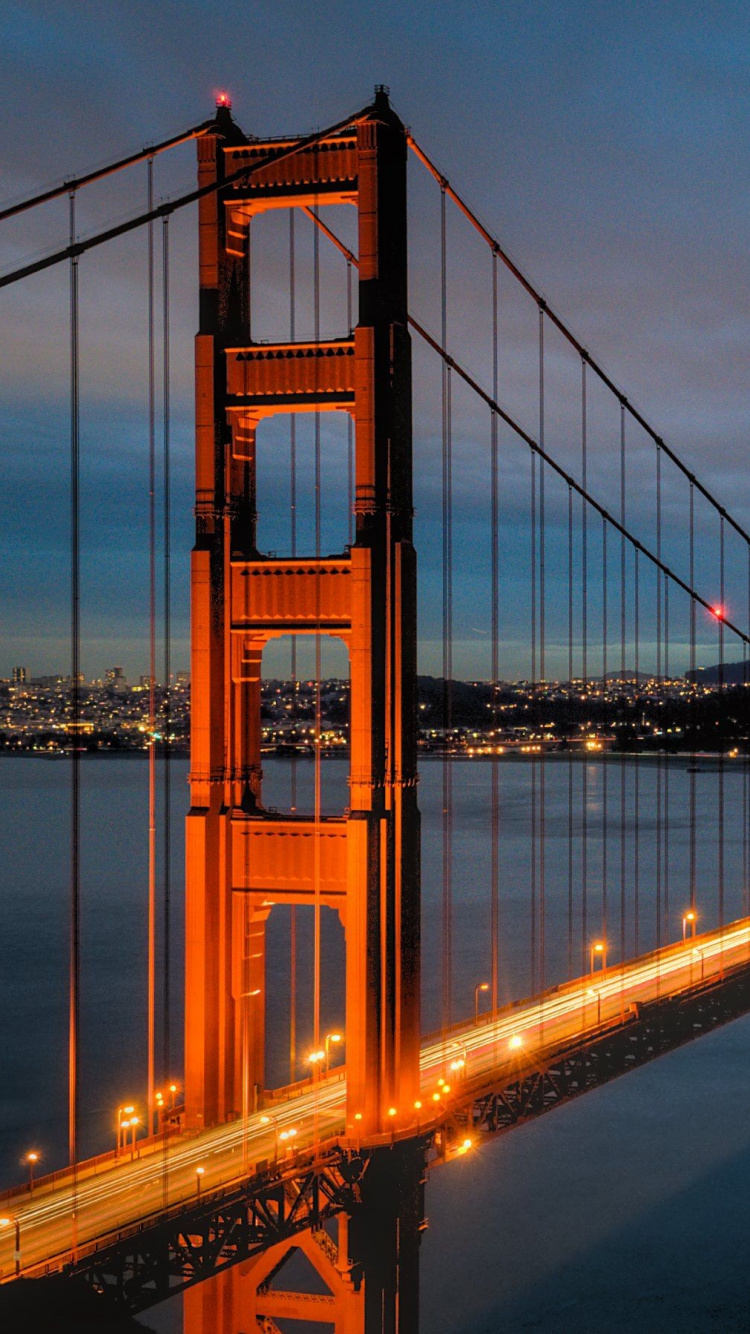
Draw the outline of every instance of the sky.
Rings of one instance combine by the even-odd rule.
[[[334,122],[368,102],[375,83],[388,84],[395,110],[532,281],[661,433],[744,526],[750,526],[747,439],[748,253],[750,34],[746,5],[727,3],[445,3],[224,3],[16,3],[6,0],[0,15],[0,57],[6,121],[0,158],[0,198],[8,202],[197,123],[211,113],[217,91],[228,89],[238,123],[252,135],[300,133]],[[121,663],[131,679],[148,670],[146,240],[140,233],[81,260],[82,664],[88,677]],[[0,291],[0,446],[4,521],[0,530],[0,677],[25,664],[34,675],[68,669],[68,273],[62,267]],[[489,430],[487,412],[454,386],[454,675],[489,675]],[[197,325],[196,214],[186,209],[170,222],[172,371],[173,667],[188,668],[187,572],[192,523],[192,339]],[[416,539],[420,565],[420,670],[442,672],[440,552],[441,384],[434,358],[414,347]],[[500,443],[500,672],[507,677],[530,674],[529,452],[503,427]],[[490,256],[452,208],[448,220],[449,345],[460,361],[490,387]],[[537,311],[503,273],[499,281],[500,398],[524,427],[539,433]],[[416,161],[410,167],[410,301],[413,314],[439,331],[439,200]],[[580,364],[548,330],[545,345],[545,442],[556,459],[580,474]],[[546,476],[546,673],[567,672],[567,489]],[[288,536],[287,423],[279,419],[260,442],[260,543],[282,555]],[[284,239],[259,224],[254,256],[254,336],[285,337]],[[590,388],[589,481],[602,502],[619,511],[619,410]],[[0,228],[0,269],[10,268],[67,240],[67,199]],[[84,193],[77,204],[80,236],[144,207],[146,182],[142,167]],[[627,518],[643,540],[654,541],[654,447],[628,427]],[[340,482],[345,446],[341,423],[325,423],[324,544],[339,551],[347,537]],[[685,575],[687,487],[665,470],[663,554]],[[719,596],[718,523],[697,507],[696,584],[711,602]],[[601,524],[589,521],[589,662],[602,661]],[[748,560],[745,544],[727,536],[725,601],[732,616],[747,626]],[[193,186],[195,150],[190,145],[156,161],[157,199]],[[345,276],[335,255],[325,256],[324,334],[345,331]],[[619,544],[609,532],[608,663],[619,666]],[[655,583],[641,564],[641,665],[655,661]],[[671,600],[672,667],[687,667],[687,600]],[[581,664],[581,531],[574,509],[574,659]],[[300,331],[308,319],[311,240],[299,220]],[[715,627],[699,620],[699,660],[716,660]],[[267,671],[283,675],[285,647],[268,654]],[[626,632],[628,667],[635,651],[631,595]],[[301,489],[310,476],[309,439],[301,448]],[[309,537],[309,495],[304,494],[300,530]],[[335,649],[326,660],[334,672],[343,664]]]

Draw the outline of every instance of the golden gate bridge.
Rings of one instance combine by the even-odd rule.
[[[565,965],[550,937],[549,759],[542,744],[531,754],[527,996],[510,997],[502,963],[508,869],[504,852],[502,748],[498,745],[504,598],[509,583],[504,490],[528,530],[530,715],[540,723],[554,656],[582,697],[635,682],[650,654],[656,680],[667,681],[674,647],[689,654],[688,712],[699,705],[694,673],[706,624],[716,633],[721,707],[739,709],[723,675],[726,636],[745,654],[750,632],[750,535],[646,419],[536,289],[404,125],[381,86],[364,110],[309,136],[261,140],[242,133],[224,96],[210,121],[2,211],[0,222],[54,199],[69,197],[69,244],[0,276],[1,288],[63,263],[70,271],[71,642],[71,839],[68,1164],[0,1195],[0,1276],[4,1284],[62,1274],[133,1314],[184,1291],[186,1330],[230,1328],[238,1311],[268,1332],[286,1318],[326,1322],[338,1330],[412,1331],[418,1327],[418,1258],[427,1171],[750,1010],[750,917],[748,913],[748,758],[742,757],[742,829],[725,831],[725,744],[718,740],[716,865],[708,870],[698,844],[695,744],[681,853],[670,817],[670,768],[662,752],[656,758],[656,808],[641,831],[638,770],[616,755],[604,761],[597,827],[572,753],[555,771],[567,787]],[[148,975],[145,1114],[130,1103],[117,1109],[117,1150],[91,1158],[80,1155],[80,594],[80,288],[88,252],[143,228],[147,243],[150,669],[149,680]],[[187,821],[184,1077],[164,1101],[174,1064],[170,1005],[169,782],[170,588],[170,217],[198,205],[200,311],[196,350],[196,537],[191,566],[191,803]],[[460,412],[466,399],[483,414],[486,514],[476,526],[471,558],[489,573],[490,865],[484,893],[487,951],[472,1013],[457,1020],[453,939],[463,908],[455,891],[454,606],[461,575],[455,499],[466,463]],[[423,1033],[417,734],[417,566],[413,539],[412,334],[439,370],[442,717],[439,953],[440,1029]],[[260,697],[263,654],[273,641],[291,638],[293,679],[300,636],[313,641],[315,697],[312,809],[284,811],[264,802]],[[343,640],[350,671],[348,807],[331,815],[324,801],[322,762],[323,641]],[[453,334],[450,206],[485,248],[488,341],[479,369]],[[256,337],[251,234],[260,217],[288,229],[288,338],[267,342]],[[279,907],[290,913],[290,1084],[267,1088],[265,1046],[271,991],[266,960],[266,922]],[[411,152],[437,190],[438,266],[423,302],[440,314],[433,326],[409,293],[406,159]],[[258,481],[270,419],[289,419],[290,551],[281,557],[260,547]],[[146,163],[147,210],[85,238],[76,233],[76,200],[89,184]],[[515,285],[534,316],[531,409],[516,411],[502,330],[505,282]],[[322,548],[325,414],[344,414],[347,447],[335,496],[348,540],[332,555]],[[345,1024],[326,1034],[322,1010],[324,908],[339,917],[345,937]],[[297,913],[313,918],[309,1076],[298,1079]],[[152,185],[156,157],[194,138],[198,152],[198,188],[156,204]],[[298,417],[312,418],[312,553],[299,553]],[[298,338],[296,215],[312,233],[312,336]],[[322,336],[322,245],[342,263],[344,315],[336,337]],[[164,498],[162,572],[165,711],[157,711],[157,436],[159,428]],[[298,1250],[312,1263],[327,1293],[281,1291],[270,1284]],[[164,883],[157,878],[157,735],[162,738]],[[575,422],[555,400],[564,355],[575,379]],[[725,837],[742,840],[742,883],[729,883]],[[357,212],[356,239],[340,233],[342,205]],[[597,477],[604,439],[615,443],[614,464]],[[675,543],[675,481],[687,513]],[[512,491],[505,454],[526,491]],[[732,591],[745,578],[747,615]],[[608,858],[611,811],[620,825]],[[651,528],[643,523],[644,494],[653,507]]]

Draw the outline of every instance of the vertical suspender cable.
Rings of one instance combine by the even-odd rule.
[[[574,912],[574,816],[573,793],[573,752],[569,734],[567,749],[567,793],[568,815],[568,881],[567,888],[568,910],[568,950],[567,969],[568,981],[573,977]],[[573,488],[568,486],[568,550],[567,571],[568,593],[568,697],[572,704],[574,670],[573,649],[574,614],[573,595]],[[572,717],[569,725],[572,726]]]
[[[163,765],[163,859],[162,944],[162,1077],[167,1084],[171,1081],[171,809],[171,531],[170,350],[169,245],[169,216],[165,215],[162,221],[162,399],[163,421],[162,458],[163,482],[163,657],[164,661],[162,743]],[[166,1209],[168,1202],[168,1126],[165,1119],[163,1146],[163,1204]]]
[[[541,709],[540,718],[542,722],[546,692],[546,556],[545,469],[544,460],[540,457],[539,464],[539,633]],[[539,760],[540,789],[539,794],[539,980],[540,990],[544,991],[546,970],[545,949],[545,906],[546,778],[546,757],[544,749],[544,732]],[[544,449],[545,441],[544,350],[544,304],[540,302],[539,311],[539,444]]]
[[[296,1047],[297,969],[297,930],[296,909],[294,903],[290,907],[290,1028],[289,1051],[290,1083],[295,1083],[297,1062]],[[296,557],[297,541],[296,413],[290,415],[290,547],[292,559]],[[295,256],[295,209],[291,208],[289,214],[290,327],[290,342],[294,343],[296,335],[296,279]],[[297,649],[296,634],[291,635],[291,667],[294,729],[296,742],[298,703],[297,668]],[[295,747],[291,759],[291,812],[297,812],[297,760]]]
[[[155,1076],[155,936],[156,914],[156,604],[156,497],[155,402],[155,322],[154,299],[154,242],[152,220],[147,226],[148,435],[148,485],[149,563],[149,702],[148,793],[148,985],[147,1018],[147,1116],[149,1136],[154,1132]],[[153,157],[147,160],[148,185],[148,212],[153,209]]]
[[[694,597],[690,598],[690,661],[691,683],[690,706],[690,734],[689,815],[689,872],[690,910],[695,913],[696,893],[696,738],[697,709],[696,660],[696,605]],[[691,481],[689,495],[689,552],[690,586],[692,590],[695,586],[695,519],[694,486]]]
[[[750,870],[750,845],[748,823],[750,816],[749,795],[749,785],[750,747],[746,740],[743,758],[742,806],[743,810],[743,869],[741,909],[743,916],[750,912],[750,899],[748,881]],[[748,654],[747,647],[743,645],[743,686],[744,684],[742,718],[746,730],[748,714],[747,696],[748,678]],[[748,602],[748,623],[750,627],[750,543],[747,550],[748,561],[747,576]]]
[[[656,941],[657,949],[662,943],[662,751],[660,743],[657,749],[656,780]],[[657,568],[656,575],[656,673],[660,691],[662,679],[662,616],[661,575]],[[662,502],[661,479],[661,451],[658,442],[656,448],[656,539],[657,559],[661,561],[662,547]],[[655,702],[659,710],[660,698]]]
[[[606,751],[601,751],[602,775],[602,822],[601,826],[602,848],[602,937],[606,948],[608,921],[608,769]],[[608,584],[607,521],[602,519],[602,580],[603,586],[602,609],[602,622],[603,632],[602,657],[603,699],[608,700]]]
[[[498,1002],[499,896],[499,787],[498,720],[499,636],[499,522],[498,425],[496,413],[491,411],[490,465],[491,480],[491,658],[493,737],[491,768],[491,1007],[493,1016],[497,1014]],[[497,403],[499,387],[498,352],[498,312],[497,253],[492,250],[492,355],[493,399]]]
[[[452,726],[452,474],[451,389],[450,370],[444,360],[442,366],[442,598],[443,700],[442,817],[442,1024],[444,1037],[452,1022],[452,766],[449,751]],[[441,330],[443,347],[447,347],[447,280],[446,201],[445,189],[441,187]]]
[[[639,755],[636,755],[634,766],[633,818],[634,828],[633,869],[634,903],[634,957],[638,957],[640,946],[640,782]],[[638,729],[641,724],[640,711],[641,707],[640,690],[640,576],[639,553],[637,547],[634,552],[634,664],[636,684],[635,690],[636,716],[636,745],[638,738]]]
[[[719,725],[718,729],[719,739],[718,830],[718,912],[719,926],[723,928],[724,922],[725,857],[724,836],[724,803],[725,799],[724,784],[724,722],[725,700],[724,645],[725,590],[725,525],[723,515],[720,519],[720,606],[718,618],[719,644]]]
[[[588,762],[585,758],[582,767],[581,854],[581,922],[582,973],[586,972],[588,952],[588,884]],[[582,496],[581,564],[582,669],[582,693],[585,707],[588,707],[588,562],[587,505]],[[587,397],[586,360],[584,356],[581,362],[581,452],[582,456],[581,483],[583,490],[587,491]]]
[[[626,603],[626,540],[624,532],[621,536],[620,551],[620,682],[619,696],[621,702],[620,715],[620,760],[619,769],[620,803],[620,960],[623,964],[626,957],[626,775],[624,751],[622,742],[625,713],[626,638],[627,626]],[[620,408],[620,521],[624,529],[626,521],[626,459],[625,404],[621,401]]]
[[[314,416],[314,479],[315,501],[316,612],[315,655],[315,761],[314,784],[315,855],[314,878],[314,1050],[316,1054],[320,1047],[321,986],[321,941],[320,826],[322,811],[321,774],[322,752],[321,738],[322,734],[321,715],[322,638],[320,622],[321,492],[321,422],[320,411],[316,410]],[[316,224],[313,231],[314,340],[316,345],[320,342],[320,276],[319,231]],[[317,1078],[318,1065],[316,1061],[315,1070]]]
[[[78,1080],[79,1058],[80,970],[80,748],[79,728],[80,712],[80,441],[79,400],[79,321],[78,256],[72,256],[70,270],[70,463],[71,563],[71,727],[72,734],[71,769],[71,867],[70,900],[69,1001],[69,1076],[68,1141],[69,1161],[73,1169],[71,1210],[72,1220],[72,1246],[74,1257],[77,1249],[78,1217],[77,1179],[79,1100]],[[75,244],[76,231],[75,212],[75,189],[69,195],[70,245]]]
[[[164,672],[163,695],[163,898],[163,1078],[171,1081],[171,779],[171,727],[171,419],[171,386],[169,216],[164,215],[162,229],[163,324],[162,340],[163,368],[163,603]]]
[[[664,908],[664,922],[665,940],[668,944],[670,937],[670,905],[669,901],[670,875],[670,760],[669,752],[665,750],[664,759],[664,791],[663,795],[664,817],[664,829],[663,852],[664,856],[663,873]],[[669,647],[670,628],[669,623],[669,577],[664,574],[664,671],[665,679],[668,683],[670,678]]]

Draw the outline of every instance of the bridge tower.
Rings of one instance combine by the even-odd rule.
[[[196,342],[196,542],[192,557],[192,696],[191,807],[187,821],[186,1006],[185,1090],[188,1122],[199,1128],[252,1110],[255,1089],[264,1087],[265,923],[273,904],[319,904],[339,911],[346,938],[347,1124],[363,1136],[381,1129],[390,1106],[407,1122],[419,1090],[419,824],[416,784],[416,571],[412,535],[411,376],[407,307],[405,131],[381,88],[370,106],[347,127],[314,144],[246,139],[225,107],[218,107],[214,129],[198,140],[199,185],[229,181],[200,200],[200,330]],[[263,648],[272,637],[300,633],[337,635],[348,645],[351,679],[350,808],[339,817],[316,821],[271,813],[262,805],[260,686]],[[332,341],[261,345],[250,342],[248,300],[248,229],[251,218],[268,209],[315,208],[344,203],[358,209],[359,292],[357,328]],[[351,548],[321,559],[272,557],[259,551],[256,540],[256,448],[263,450],[263,421],[276,413],[348,411],[355,421],[355,540]]]

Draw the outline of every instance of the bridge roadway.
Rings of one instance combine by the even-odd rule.
[[[717,979],[733,967],[750,962],[750,917],[715,931],[549,990],[538,997],[506,1007],[496,1016],[452,1028],[445,1037],[425,1041],[421,1055],[422,1108],[393,1119],[400,1131],[410,1124],[423,1130],[462,1104],[462,1085],[468,1077],[474,1090],[508,1081],[543,1048],[545,1063],[557,1053],[570,1049],[604,1027],[611,1028],[629,1020],[635,1004],[666,998]],[[244,1175],[247,1166],[270,1160],[291,1142],[299,1151],[321,1140],[344,1134],[345,1080],[334,1072],[318,1083],[241,1121],[224,1124],[195,1135],[171,1139],[166,1150],[158,1148],[139,1158],[116,1161],[96,1176],[86,1176],[84,1163],[78,1187],[78,1241],[82,1246],[161,1210],[166,1197],[170,1205],[196,1201],[197,1167],[202,1167],[201,1189],[206,1192]],[[0,1201],[0,1216],[12,1220],[0,1229],[0,1282],[14,1276],[14,1221],[20,1226],[21,1270],[47,1263],[60,1264],[70,1258],[72,1193],[70,1179],[38,1183],[32,1200],[22,1188]],[[292,1128],[297,1133],[284,1143],[278,1137]],[[457,1071],[450,1066],[463,1058],[465,1065]],[[275,1118],[263,1124],[263,1114]]]

